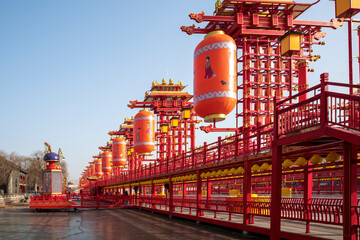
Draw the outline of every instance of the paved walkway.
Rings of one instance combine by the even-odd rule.
[[[342,226],[335,225],[331,225],[316,223],[310,223],[310,234],[305,234],[306,226],[305,221],[283,220],[281,222],[281,231],[290,233],[303,234],[305,240],[306,236],[313,237],[338,240],[343,239]],[[270,227],[270,217],[254,216],[254,224],[249,224],[249,226],[260,227],[260,228],[269,229]],[[234,214],[233,212],[230,222],[242,224],[243,220],[243,214]],[[188,208],[183,208],[183,212],[181,213],[181,207],[176,207],[174,212],[183,214],[188,215],[196,216],[196,212],[193,208],[190,215]],[[216,220],[224,221],[225,222],[229,222],[229,214],[222,212],[217,212]],[[214,213],[211,211],[204,211],[203,218],[214,219]],[[163,205],[161,210],[165,210],[165,206]]]
[[[195,224],[194,222],[171,218],[167,216],[134,209],[83,210],[76,212],[57,212],[53,211],[43,212],[36,212],[25,207],[19,207],[0,210],[0,239],[4,239],[8,240],[15,239],[77,239],[91,240],[94,239],[141,240],[169,239],[200,240],[217,239],[221,240],[244,239],[260,240],[265,238],[261,238],[250,234],[244,235],[239,231],[203,224]]]

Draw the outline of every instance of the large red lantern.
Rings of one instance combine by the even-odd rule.
[[[135,115],[134,122],[133,134],[134,138],[134,151],[138,153],[139,154],[145,155],[150,153],[154,150],[155,144],[155,119],[153,114],[147,110],[143,110],[139,111],[139,113]]]
[[[230,113],[235,107],[237,100],[237,87],[236,82],[237,72],[236,67],[237,63],[236,58],[236,45],[233,39],[222,31],[215,31],[208,34],[205,38],[196,48],[194,54],[194,107],[196,114],[203,118],[205,122],[221,121],[225,119],[226,115]]]
[[[106,151],[101,154],[102,166],[102,170],[105,175],[107,175],[111,173],[111,164],[112,156],[110,152]]]
[[[95,176],[97,177],[101,177],[103,175],[102,168],[102,164],[101,159],[97,159],[94,161],[95,165]]]
[[[95,164],[92,162],[90,162],[90,176],[93,176],[95,173]]]
[[[119,138],[114,139],[112,145],[112,158],[113,166],[116,167],[124,167],[126,164],[126,142],[124,138],[119,137]]]

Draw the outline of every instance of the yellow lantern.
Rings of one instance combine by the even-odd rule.
[[[281,51],[281,55],[284,56],[290,56],[294,53],[300,52],[300,39],[302,32],[292,31],[287,31],[281,38],[280,36]]]
[[[182,119],[190,119],[191,115],[191,109],[189,108],[183,108],[181,111],[182,115]]]
[[[333,151],[331,152],[325,157],[326,161],[330,163],[335,161],[340,160],[340,155],[337,153]]]
[[[168,131],[169,125],[167,124],[161,124],[160,128],[161,126],[161,133],[167,133]]]
[[[170,124],[172,128],[178,127],[179,123],[179,117],[175,117],[177,116],[173,117],[170,119]]]
[[[336,17],[339,18],[349,18],[360,12],[360,1],[356,0],[335,0],[336,10]]]
[[[260,167],[261,170],[265,171],[269,169],[270,167],[271,166],[267,163],[263,163]]]
[[[292,167],[293,163],[290,159],[286,159],[282,164],[282,167],[287,168],[288,168]]]
[[[312,156],[310,160],[311,163],[314,164],[318,164],[322,163],[323,159],[322,157],[316,154]]]
[[[307,160],[303,157],[299,157],[295,162],[295,166],[296,165],[300,167],[301,166],[305,166],[307,164]]]
[[[244,168],[240,166],[240,167],[237,168],[236,172],[240,174],[243,174],[244,172]]]
[[[238,171],[234,168],[231,168],[229,172],[230,174],[234,174]]]
[[[229,171],[230,170],[227,169],[223,170],[222,175],[223,176],[224,176],[228,175]]]
[[[130,152],[133,153],[134,152],[134,148],[132,148],[134,147],[130,148]]]
[[[257,164],[255,164],[251,167],[251,171],[256,172],[257,172],[261,169],[260,168]]]

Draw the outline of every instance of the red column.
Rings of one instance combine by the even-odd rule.
[[[211,181],[207,181],[207,200],[211,200]]]
[[[191,146],[191,150],[195,149],[195,123],[191,123],[190,126],[190,130]]]
[[[186,183],[183,182],[183,200],[186,199]]]
[[[358,26],[357,29],[358,36],[359,46],[359,57],[360,55],[360,26]],[[360,71],[360,58],[358,58],[359,68]],[[359,82],[360,84],[360,81]]]
[[[153,179],[151,182],[151,204],[152,208],[156,208],[156,204],[154,203],[155,193],[155,186],[153,182]]]
[[[354,207],[357,206],[357,149],[355,145],[345,142],[344,145],[344,158],[343,163],[344,173],[343,182],[344,180],[343,203],[343,239],[348,240],[353,240],[357,239],[357,233],[355,225],[357,224],[357,218],[356,211]]]
[[[169,176],[169,192],[168,190],[169,194],[169,211],[175,211],[175,208],[173,204],[173,195],[174,191],[173,190],[173,185],[172,178],[173,177]]]
[[[202,183],[200,174],[200,170],[197,170],[197,179],[196,196],[196,216],[201,216],[200,202],[202,197],[201,193],[202,187]]]
[[[206,198],[207,202],[207,206],[205,207],[209,208],[210,207],[209,202],[210,199],[211,201],[211,181],[207,180],[207,189],[206,187],[207,191]]]
[[[308,66],[309,64],[307,60],[303,60],[298,62],[298,83],[299,81],[298,92],[300,93],[306,90],[307,89],[308,81]],[[300,96],[299,97],[299,102],[306,100],[308,95],[307,93]]]
[[[308,207],[311,202],[312,195],[313,183],[312,173],[309,173],[309,166],[310,162],[309,161],[304,170],[304,200],[305,210],[306,228],[306,233],[310,233],[310,215]]]
[[[270,214],[271,218],[270,223],[270,239],[275,240],[280,239],[281,223],[281,191],[282,169],[282,161],[281,163],[282,155],[282,146],[272,146],[272,172],[271,181],[272,179],[271,186],[271,205]]]
[[[172,137],[171,135],[167,135],[167,158],[172,158],[173,154],[171,153],[173,153],[172,148]]]
[[[246,224],[250,224],[250,217],[249,212],[250,214],[250,208],[249,204],[251,201],[251,163],[246,159],[244,163],[244,168],[243,187],[243,207],[244,211],[243,216],[243,223]]]

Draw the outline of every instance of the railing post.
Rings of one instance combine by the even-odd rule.
[[[273,138],[276,139],[277,139],[279,133],[278,124],[278,113],[277,102],[276,104],[277,100],[277,98],[275,95],[273,99],[274,109],[274,134]]]
[[[322,73],[320,76],[321,87],[320,108],[320,121],[321,127],[326,127],[328,124],[328,112],[327,93],[328,88],[327,83],[329,74],[327,73]]]
[[[239,154],[239,130],[236,130],[235,137],[235,156],[236,158]]]
[[[222,161],[221,160],[221,136],[219,136],[218,139],[218,162]]]
[[[305,165],[304,174],[304,207],[305,211],[306,229],[306,233],[310,233],[310,224],[311,216],[310,209],[309,205],[311,204],[312,195],[313,185],[313,174],[310,172],[309,174],[309,165],[311,165],[310,161],[309,160],[306,166]]]
[[[203,159],[203,163],[206,164],[207,160],[207,142],[204,142],[203,155],[204,153]]]
[[[167,157],[166,160],[166,173],[170,172],[169,171],[169,157]]]
[[[179,153],[181,154],[181,158],[182,164],[181,165],[181,169],[184,169],[185,167],[185,153]],[[193,153],[193,150],[192,151]]]
[[[261,133],[260,128],[261,126],[261,122],[257,122],[257,152],[259,153],[261,150]]]
[[[173,193],[174,195],[173,186],[172,177],[173,176],[169,175],[169,211],[175,211],[175,208],[173,202]]]
[[[199,168],[196,173],[197,175],[197,179],[196,196],[196,216],[201,216],[201,203],[202,193],[201,195],[202,187],[202,180],[200,175],[201,175]]]

